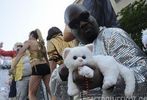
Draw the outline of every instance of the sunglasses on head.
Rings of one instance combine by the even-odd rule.
[[[86,12],[82,12],[78,17],[74,19],[68,24],[71,29],[75,29],[79,28],[80,24],[80,21],[88,22],[90,14],[89,16],[89,12],[85,11]]]

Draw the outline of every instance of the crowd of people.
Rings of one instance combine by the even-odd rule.
[[[9,97],[13,100],[37,100],[37,92],[40,86],[42,80],[46,88],[47,94],[45,95],[49,96],[50,100],[79,100],[82,98],[90,98],[88,97],[83,97],[84,93],[81,88],[80,94],[74,96],[70,96],[67,91],[68,85],[67,87],[68,75],[68,68],[65,66],[64,61],[62,54],[65,48],[72,48],[76,46],[82,46],[88,44],[93,44],[94,46],[93,55],[107,55],[112,56],[120,63],[124,65],[134,72],[134,74],[136,81],[136,85],[133,96],[147,96],[147,57],[143,52],[133,41],[123,29],[119,28],[118,29],[119,25],[116,19],[116,16],[109,0],[103,1],[105,0],[83,0],[82,5],[78,4],[72,4],[67,7],[64,14],[65,28],[63,32],[56,26],[49,28],[46,40],[47,45],[45,47],[45,42],[39,29],[32,30],[29,35],[29,39],[23,43],[17,42],[14,46],[13,51],[7,51],[0,49],[0,55],[5,56],[9,56],[13,58],[12,60],[11,67],[9,71],[9,75],[11,76],[10,81],[10,90]],[[124,96],[123,89],[124,91],[124,83],[122,79],[119,79],[116,85],[107,89],[113,94],[110,96]],[[89,95],[93,100],[102,94],[101,91],[101,85],[96,88],[92,89],[88,91]],[[101,79],[102,79],[102,75],[99,74],[98,79]],[[82,82],[76,85],[82,85],[86,83]],[[88,2],[92,2],[90,6],[86,6],[90,3]],[[3,44],[1,42],[0,47],[1,49]],[[104,83],[100,80],[99,83],[100,84]]]

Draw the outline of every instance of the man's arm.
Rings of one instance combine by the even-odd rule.
[[[13,57],[16,55],[16,51],[7,51],[0,49],[0,55],[4,56],[8,56]]]
[[[129,36],[126,32],[118,28],[113,28],[115,29],[108,29],[104,32],[108,32],[106,33],[102,36],[106,38],[103,39],[105,46],[106,51],[105,49],[106,52],[107,50],[107,54],[114,57],[117,61],[126,66],[132,70],[134,71],[137,81],[138,82],[144,82],[147,78],[146,73],[147,75],[147,60],[146,56],[136,44]]]
[[[63,37],[64,41],[68,42],[74,40],[75,38],[72,33],[69,27],[66,25],[64,30]]]

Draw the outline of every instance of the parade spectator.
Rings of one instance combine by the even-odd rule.
[[[44,83],[48,93],[50,93],[50,90],[48,84],[49,84],[50,76],[50,70],[49,63],[47,57],[46,49],[44,45],[44,41],[42,37],[41,33],[39,29],[37,29],[30,32],[29,37],[30,38],[26,41],[25,41],[23,46],[19,51],[15,59],[12,64],[12,68],[14,68],[10,70],[10,73],[14,73],[14,71],[16,67],[16,66],[25,52],[27,51],[25,50],[28,50],[30,55],[30,60],[32,68],[32,74],[30,78],[29,85],[29,100],[37,100],[36,94],[41,82],[42,79]]]
[[[17,94],[16,98],[19,100],[27,100],[28,94],[28,92],[29,80],[32,72],[31,69],[30,61],[28,53],[26,52],[21,58],[17,65],[16,64],[16,69],[14,74],[13,76],[16,82],[16,87],[17,91],[16,96]],[[18,52],[23,46],[23,44],[21,43],[16,43],[14,47],[15,49],[16,47],[17,54]],[[14,60],[16,58],[12,59]],[[12,62],[13,64],[13,60]],[[11,69],[13,69],[12,67]]]
[[[9,82],[10,87],[9,94],[9,100],[18,100],[16,99],[17,93],[16,84],[15,77],[16,76],[12,75],[8,74],[10,75]],[[16,54],[20,48],[21,46],[22,48],[22,43],[18,42],[14,44],[13,50],[16,51]]]
[[[3,42],[0,42],[0,54],[2,63],[0,64],[2,64],[2,68],[5,69],[9,69],[10,67],[8,66],[11,66],[12,60],[16,55],[16,51],[13,47],[13,50],[7,50],[9,51],[1,49],[3,48]],[[13,76],[10,76],[9,83],[10,87],[9,94],[8,93],[9,100],[16,100],[16,81],[15,81]]]
[[[49,57],[49,61],[52,72],[50,83],[51,93],[52,97],[51,95],[52,100],[70,100],[71,98],[67,93],[67,82],[68,70],[63,63],[62,53],[65,48],[68,47],[74,47],[76,45],[76,41],[66,42],[63,40],[63,36],[61,30],[59,28],[55,27],[51,27],[48,31],[47,40],[47,52]],[[60,67],[57,67],[58,66]]]
[[[3,42],[1,42],[0,45],[0,55],[2,56],[6,56],[15,57],[16,55],[16,51],[14,50],[7,51],[2,49],[3,45]]]

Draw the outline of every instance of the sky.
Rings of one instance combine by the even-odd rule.
[[[41,30],[43,37],[46,43],[46,40],[48,29],[54,26],[58,27],[59,28],[63,31],[64,29],[64,12],[67,6],[73,3],[76,0],[0,0],[0,42],[3,42],[3,49],[7,50],[11,50],[13,49],[13,45],[17,42],[22,42],[22,43],[28,39],[29,33],[33,30],[37,28]]]

